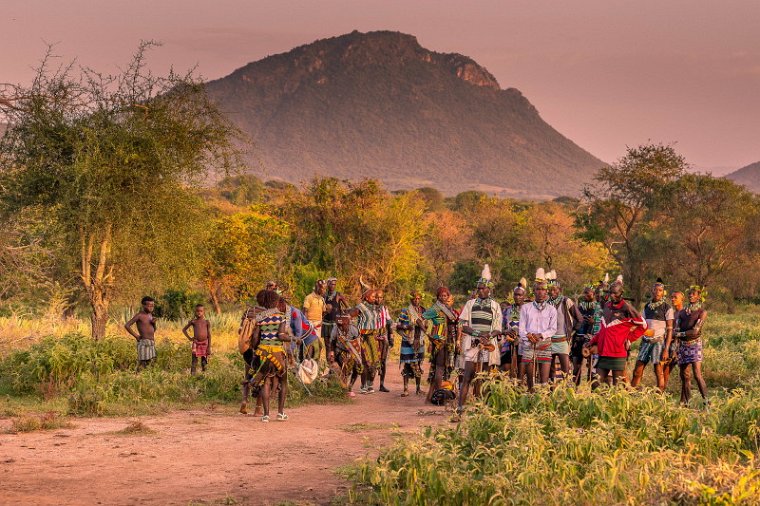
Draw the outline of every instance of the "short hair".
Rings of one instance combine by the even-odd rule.
[[[196,310],[198,308],[205,308],[204,304],[200,303],[196,304],[195,306]]]
[[[149,296],[144,296],[141,300],[141,304],[144,305],[149,302],[156,302],[154,301],[156,300]]]

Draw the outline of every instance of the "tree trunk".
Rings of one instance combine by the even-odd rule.
[[[93,291],[90,295],[90,303],[92,311],[91,316],[91,329],[93,339],[98,340],[103,339],[106,334],[106,326],[108,318],[108,301],[104,299],[102,291]]]
[[[109,267],[107,272],[108,255],[110,251],[112,228],[111,224],[107,224],[104,229],[102,238],[99,242],[97,265],[93,274],[93,255],[96,239],[95,232],[85,233],[84,228],[80,229],[81,251],[81,279],[86,290],[91,308],[91,334],[93,339],[99,340],[105,337],[109,303],[109,289],[113,281],[113,265]]]
[[[212,290],[210,291],[211,297],[211,299],[214,310],[217,315],[221,315],[222,311],[221,312],[221,307],[219,302],[219,298],[216,290]]]
[[[219,286],[210,276],[206,281],[206,286],[210,296],[214,310],[217,315],[221,315],[222,312],[219,300]]]

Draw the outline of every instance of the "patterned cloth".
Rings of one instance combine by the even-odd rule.
[[[430,361],[429,382],[433,383],[438,368],[443,369],[442,380],[447,380],[453,371],[455,363],[455,353],[458,330],[458,320],[459,314],[455,310],[437,301],[423,313],[422,317],[433,322],[430,346]]]
[[[147,361],[155,359],[156,357],[155,341],[151,339],[141,339],[137,341],[137,353],[139,361]]]
[[[661,358],[664,347],[664,343],[662,341],[650,342],[642,340],[638,354],[637,361],[647,364],[650,363],[657,365],[661,362]]]
[[[551,352],[553,354],[570,354],[570,345],[565,334],[559,334],[552,337]]]
[[[364,365],[371,370],[378,367],[381,361],[380,349],[378,341],[381,339],[385,329],[365,330],[360,329],[360,333],[362,340],[362,357]]]
[[[551,338],[546,338],[535,343],[535,347],[532,343],[521,343],[519,348],[522,362],[527,363],[533,362],[535,356],[536,361],[548,363],[551,362],[552,356],[552,342]]]
[[[425,311],[423,307],[415,308],[410,306],[401,310],[398,321],[397,328],[402,337],[400,355],[400,362],[403,364],[420,364],[424,359],[425,347],[422,328],[417,325],[415,320],[422,317]],[[415,348],[415,340],[417,345]]]
[[[359,375],[363,372],[362,343],[358,330],[355,326],[350,325],[344,334],[336,324],[333,328],[331,336],[331,344],[332,348],[335,352],[335,358],[341,369],[341,383],[347,385],[353,372]]]
[[[491,298],[483,299],[478,298],[469,300],[465,305],[460,315],[461,322],[476,331],[483,332],[502,331],[502,312],[499,304]],[[478,346],[472,344],[474,338],[467,334],[463,334],[462,347],[465,362],[487,362],[491,365],[500,365],[500,351],[497,345],[495,336],[488,339],[494,347],[494,351],[481,350]]]
[[[360,331],[367,330],[375,330],[383,327],[379,324],[378,310],[378,306],[370,304],[366,302],[361,302],[355,307],[358,311],[357,320],[357,326]]]
[[[282,323],[286,321],[284,314],[275,308],[269,309],[257,315],[256,320],[260,330],[260,338],[262,342],[269,341],[279,341],[279,330]]]
[[[203,341],[192,341],[192,352],[193,356],[198,357],[208,357],[208,347],[209,343],[208,339]]]
[[[514,330],[519,333],[520,306],[512,304],[503,313],[502,330]],[[501,348],[502,355],[508,353],[512,347],[512,343],[505,338]]]
[[[690,341],[682,341],[678,349],[677,355],[678,357],[678,364],[683,365],[691,363],[701,362],[703,359],[703,346],[702,339],[700,338]]]

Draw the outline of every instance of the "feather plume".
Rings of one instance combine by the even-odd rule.
[[[551,270],[547,275],[547,280],[552,281],[556,280],[557,279],[557,275],[555,270]]]
[[[546,276],[544,268],[538,268],[535,275],[535,279],[540,281],[544,281],[546,278]]]
[[[481,278],[486,280],[489,281],[491,280],[491,273],[490,268],[488,264],[484,264],[484,266],[481,274]]]
[[[522,277],[519,282],[519,286],[520,286],[523,288],[527,288],[527,281],[525,277]]]
[[[604,283],[607,284],[609,283],[610,278],[609,273],[605,273],[604,279]]]
[[[615,282],[618,283],[623,284],[623,275],[621,274],[619,274],[616,278]]]

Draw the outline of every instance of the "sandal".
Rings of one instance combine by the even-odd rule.
[[[408,391],[405,391],[399,396],[404,397],[408,397],[410,395]]]
[[[288,415],[284,413],[278,413],[277,416],[277,420],[280,421],[287,421],[288,419]]]
[[[270,421],[270,417],[267,415],[265,415],[261,417],[261,421],[265,423],[268,423]]]

